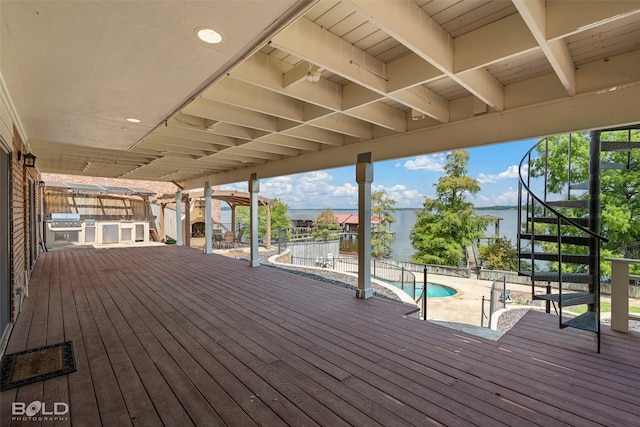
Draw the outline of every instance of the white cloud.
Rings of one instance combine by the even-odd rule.
[[[345,182],[341,184],[334,183],[336,177],[325,171],[316,171],[307,173],[264,179],[260,181],[260,195],[269,198],[278,198],[289,205],[290,209],[311,209],[329,207],[336,209],[343,208],[356,208],[358,200],[358,185],[354,182]],[[396,208],[418,207],[422,205],[425,196],[416,189],[408,188],[402,184],[397,184],[390,186],[372,184],[372,191],[384,190],[390,198],[396,201]],[[223,186],[225,190],[247,191],[247,183],[237,183]]]
[[[445,164],[446,158],[446,153],[439,153],[435,154],[427,155],[417,157],[414,159],[408,160],[404,163],[404,167],[409,170],[426,170],[433,171],[442,172]]]
[[[480,173],[476,179],[481,183],[494,183],[500,180],[507,179],[514,179],[519,177],[518,170],[518,165],[511,165],[504,171],[497,174],[488,174]]]
[[[510,187],[502,193],[496,194],[477,194],[473,197],[468,198],[474,205],[479,207],[494,206],[512,206],[517,205],[518,201],[518,191]]]
[[[383,185],[372,185],[372,191],[385,191],[391,200],[396,201],[395,208],[399,208],[418,207],[422,205],[424,197],[417,189],[408,189],[405,185],[397,184],[391,187],[386,187]]]

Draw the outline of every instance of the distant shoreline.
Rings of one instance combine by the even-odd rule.
[[[474,209],[479,211],[484,210],[517,210],[517,206],[490,206],[474,207]],[[324,208],[289,208],[288,211],[313,210],[321,210]],[[419,207],[404,207],[402,208],[395,208],[396,211],[403,210],[419,210],[423,208]],[[357,210],[357,207],[353,208],[330,208],[331,210],[340,211],[350,210],[349,211]],[[221,211],[230,211],[230,208],[227,206],[221,206]]]

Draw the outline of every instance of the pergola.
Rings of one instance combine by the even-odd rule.
[[[243,192],[234,190],[211,190],[209,197],[206,190],[202,191],[183,192],[181,199],[185,206],[185,223],[190,224],[190,206],[192,200],[201,199],[205,199],[205,205],[209,205],[209,210],[205,206],[205,211],[211,213],[210,200],[219,200],[227,203],[231,210],[231,230],[235,230],[236,218],[236,213],[235,208],[238,206],[247,206],[251,207],[251,194],[247,192]],[[265,244],[267,249],[271,249],[271,204],[274,200],[261,196],[257,196],[257,204],[266,207],[266,227]],[[161,205],[161,215],[163,215],[165,205],[176,203],[176,194],[165,194],[156,198],[155,202]],[[204,249],[208,254],[212,250],[211,245],[211,236],[208,234]],[[177,218],[178,224],[178,229],[182,230],[183,228],[181,215]],[[184,243],[189,246],[190,234],[186,233],[184,237]],[[162,217],[160,223],[161,228],[164,227],[164,222]],[[164,230],[161,230],[161,235],[164,235]],[[205,215],[205,225],[207,221],[207,217]]]

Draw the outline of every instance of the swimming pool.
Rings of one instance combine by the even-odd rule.
[[[444,285],[429,283],[427,283],[427,298],[436,298],[449,297],[454,295],[458,292],[455,289]],[[422,284],[416,284],[416,296],[420,296],[422,293]]]

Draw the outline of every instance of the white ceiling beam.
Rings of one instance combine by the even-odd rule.
[[[365,140],[373,138],[373,127],[371,123],[339,113],[334,113],[334,114],[309,121],[308,123],[327,130],[341,133],[361,139]]]
[[[233,147],[226,150],[225,149],[225,153],[229,153],[231,154],[238,153],[245,156],[268,160],[280,160],[284,157],[282,155],[259,150],[250,149],[243,147]]]
[[[271,45],[279,49],[302,58],[309,62],[342,76],[378,94],[378,98],[388,96],[402,103],[401,98],[395,98],[395,93],[389,93],[387,86],[388,74],[386,68],[386,64],[309,20],[302,18],[272,38]],[[395,130],[395,126],[387,121],[381,126]],[[379,124],[380,117],[376,116],[372,123]],[[429,112],[430,116],[440,117],[442,115]],[[350,114],[350,110],[343,108],[344,114]],[[361,114],[356,117],[366,119]],[[411,108],[415,108],[415,105],[407,105]]]
[[[561,39],[551,42],[547,42],[546,31],[546,0],[513,0],[514,4],[550,63],[568,94],[573,97],[576,93],[575,67],[565,40]]]
[[[254,150],[268,152],[282,155],[286,157],[291,157],[299,155],[302,151],[299,149],[280,146],[265,142],[259,141],[252,141],[243,146]]]
[[[398,132],[406,132],[407,128],[407,123],[406,116],[403,111],[386,104],[378,102],[355,107],[349,110],[348,115],[371,122],[379,126]]]
[[[291,97],[280,94],[270,90],[261,88],[243,81],[225,78],[221,80],[203,93],[202,97],[246,109],[298,122],[303,122],[303,101],[298,100]]]
[[[228,123],[219,122],[211,126],[211,131],[215,134],[232,138],[240,140],[251,140],[255,138],[257,131],[250,128]]]
[[[387,88],[389,92],[396,92],[403,89],[427,83],[443,76],[443,72],[433,65],[414,53],[410,53],[390,62],[387,63],[387,73],[388,75]]]
[[[278,132],[278,121],[276,117],[252,111],[218,102],[204,98],[198,98],[182,110],[184,113],[192,115],[229,123],[250,128],[274,132]]]
[[[290,86],[306,80],[309,73],[312,68],[312,64],[305,61],[301,61],[289,70],[283,73],[282,80],[282,87],[286,88]]]
[[[186,139],[181,139],[172,137],[157,135],[151,135],[139,144],[135,148],[148,146],[148,143],[159,143],[167,146],[182,147],[206,151],[215,152],[225,148],[225,146],[213,144],[206,142],[197,141]]]
[[[340,146],[344,144],[344,137],[341,133],[333,132],[321,128],[307,125],[303,125],[283,132],[283,134],[313,141],[323,144],[334,146]]]
[[[318,143],[293,137],[285,135],[279,134],[271,134],[263,136],[259,139],[260,141],[285,147],[294,148],[299,149],[303,151],[318,151],[320,148],[320,144]]]
[[[570,1],[560,0],[546,1],[547,16],[546,25],[546,36],[547,40],[553,40],[588,30],[594,27],[606,24],[635,14],[640,13],[640,0],[610,0],[604,1],[582,0],[574,0]]]
[[[490,65],[497,61],[503,61],[508,58],[517,56],[535,49],[540,49],[538,44],[520,15],[516,13],[457,37],[453,41],[453,64],[455,73]],[[505,34],[511,35],[506,38]]]
[[[425,87],[420,85],[411,88],[407,90],[395,93],[394,96],[402,100],[407,104],[412,105],[414,109],[443,123],[448,123],[450,119],[450,111],[449,102],[441,96]]]
[[[283,87],[283,74],[292,66],[273,57],[258,52],[231,71],[230,77],[283,94],[320,106],[336,111],[342,110],[342,86],[325,79],[312,83],[304,81],[299,84]]]
[[[355,118],[350,118],[340,113],[327,113],[314,107],[325,108],[334,112],[342,112],[344,108],[353,108],[367,102],[374,102],[382,98],[382,96],[355,83],[344,85],[345,100],[343,103],[343,87],[325,79],[321,79],[315,83],[304,82],[287,88],[282,88],[281,83],[282,69],[286,68],[286,64],[261,53],[257,53],[232,71],[231,78],[236,78],[251,84],[283,94],[308,101],[304,104],[304,119],[306,123],[317,127],[363,139],[369,139],[373,136],[371,124]],[[317,116],[321,116],[312,119],[308,116]]]
[[[460,76],[453,71],[453,40],[451,36],[413,1],[393,2],[361,0],[348,0],[350,4],[377,26],[464,87],[480,99],[498,111],[502,111],[504,107],[504,95],[502,86],[489,74],[480,70],[467,71],[464,75]]]
[[[209,144],[217,146],[234,146],[242,143],[244,141],[238,139],[216,134],[212,132],[200,131],[170,126],[159,128],[148,136],[147,138],[151,138],[155,137],[171,139],[175,138],[180,143],[183,141],[196,141],[203,144]]]
[[[386,93],[386,72],[384,63],[344,40],[309,20],[303,17],[279,33],[271,39],[271,45],[279,49],[302,58],[311,63],[340,75],[379,93]]]
[[[208,157],[203,158],[204,161],[211,160],[238,160],[242,163],[250,163],[259,164],[267,162],[267,159],[261,158],[236,152],[230,153],[224,151]],[[279,161],[282,158],[278,158]]]
[[[185,154],[194,155],[200,157],[207,156],[214,153],[219,151],[215,149],[207,150],[201,150],[185,146],[181,146],[173,144],[164,144],[158,141],[145,140],[145,141],[141,143],[142,147],[140,148],[149,148],[157,150],[163,154],[167,154],[169,152],[173,152]]]
[[[259,178],[264,178],[351,165],[355,163],[357,154],[370,151],[374,162],[462,148],[535,138],[548,135],[638,123],[637,112],[640,108],[640,84],[619,86],[616,90],[599,90],[588,93],[508,110],[502,112],[483,115],[480,123],[476,117],[453,122],[445,126],[435,126],[419,131],[381,138],[374,141],[350,144],[335,149],[305,154],[296,158],[284,159],[277,163],[269,163],[247,170],[213,174],[205,178],[213,185],[237,182],[245,179],[248,173],[256,173]],[[181,182],[186,189],[201,187],[201,179]]]

